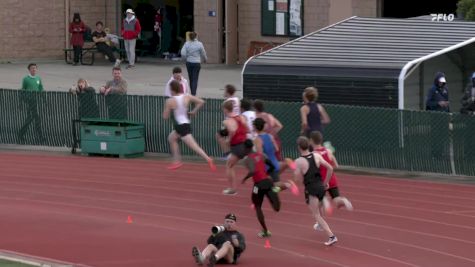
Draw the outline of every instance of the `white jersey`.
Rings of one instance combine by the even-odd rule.
[[[240,105],[240,101],[238,97],[230,97],[228,98],[223,102],[232,101],[233,105],[233,112],[235,115],[239,115],[241,114]]]
[[[256,118],[256,112],[254,111],[246,111],[241,114],[246,117],[248,126],[250,131],[247,135],[247,138],[253,140],[254,140],[257,135],[256,135],[253,123]]]
[[[174,112],[174,118],[177,124],[181,125],[182,124],[190,123],[190,121],[188,117],[188,107],[185,106],[185,95],[182,94],[177,96],[173,96],[173,99],[174,97],[176,103],[176,107],[173,112]]]

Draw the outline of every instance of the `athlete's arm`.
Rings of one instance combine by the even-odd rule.
[[[264,154],[263,153],[263,148],[262,139],[258,136],[254,139],[253,143],[254,141],[254,147],[256,148],[256,152]]]
[[[317,106],[320,112],[321,116],[321,123],[324,124],[329,124],[331,122],[330,118],[325,109],[322,105],[318,104]]]
[[[245,161],[245,165],[248,170],[248,174],[242,179],[242,183],[245,183],[247,179],[248,179],[254,175],[255,171],[255,164],[253,159],[249,157],[247,157]]]
[[[190,115],[195,115],[200,108],[204,105],[205,101],[200,98],[197,97],[192,95],[188,95],[185,97],[188,97],[189,101],[194,103],[195,105],[195,106],[192,111],[189,112]]]
[[[294,178],[293,176],[294,181],[302,181],[303,179],[303,174],[306,170],[307,167],[305,166],[306,162],[306,160],[302,158],[299,158],[295,160],[296,167],[293,174]]]
[[[333,153],[329,150],[327,149],[329,156],[330,160],[333,162],[333,166],[334,168],[338,168],[339,166],[339,165],[336,158]]]
[[[307,117],[308,111],[308,107],[306,106],[302,106],[300,110],[301,120],[301,133],[304,133],[308,126]]]
[[[270,115],[272,123],[271,122],[272,128],[273,128],[275,133],[277,133],[283,129],[283,126],[279,120],[272,115]]]
[[[164,110],[162,115],[163,119],[167,120],[168,118],[169,120],[170,114],[172,107],[171,108],[172,104],[171,101],[174,99],[170,98],[168,100],[167,98],[165,105]]]
[[[313,153],[315,162],[317,166],[322,166],[326,168],[327,169],[327,173],[324,181],[324,185],[327,186],[333,173],[333,167],[325,160],[323,158],[320,154],[316,153]]]

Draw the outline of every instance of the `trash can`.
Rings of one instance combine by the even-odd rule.
[[[93,154],[116,155],[120,157],[139,157],[144,155],[145,143],[145,130],[143,124],[129,121],[105,119],[81,119],[80,124],[80,138],[81,152],[84,154]]]

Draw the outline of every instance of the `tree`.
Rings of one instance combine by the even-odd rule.
[[[460,0],[457,4],[457,15],[459,16],[465,20],[470,21],[475,21],[475,0]]]

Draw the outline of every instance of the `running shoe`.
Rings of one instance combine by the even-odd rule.
[[[231,188],[228,188],[224,189],[222,193],[225,195],[236,195],[237,193],[237,191]]]
[[[216,169],[217,169],[215,164],[214,163],[213,159],[211,159],[207,161],[209,166],[211,170],[212,171],[216,171]]]
[[[315,229],[313,230],[319,231],[323,231],[323,229],[319,223],[315,223],[313,227]]]
[[[273,186],[272,189],[273,192],[278,193],[282,191],[282,189],[278,186]]]
[[[195,259],[197,265],[203,265],[204,261],[204,258],[198,248],[194,246],[192,249],[192,254]]]
[[[167,167],[170,170],[175,170],[181,167],[184,164],[181,162],[175,162],[171,164]]]
[[[211,255],[209,259],[208,266],[209,267],[214,267],[217,262],[216,256],[215,255]]]
[[[260,231],[257,235],[258,235],[258,237],[262,238],[271,237],[272,235],[273,234],[269,231],[265,231],[264,230]]]
[[[345,197],[343,197],[342,200],[346,209],[349,211],[353,211],[353,207],[351,202]]]
[[[300,194],[299,189],[297,186],[294,181],[290,180],[288,182],[290,185],[289,190],[290,188],[291,193],[296,196],[298,196]]]
[[[336,236],[331,236],[333,237],[330,237],[328,241],[327,241],[323,243],[327,246],[330,246],[337,242],[338,240]]]
[[[285,158],[285,161],[288,166],[291,170],[295,170],[296,169],[296,165],[294,161],[293,160],[289,158]]]

